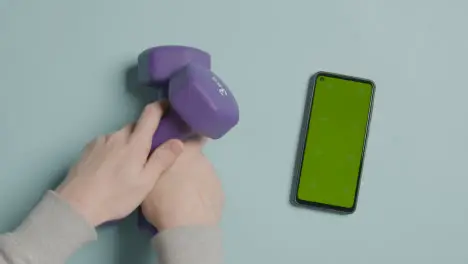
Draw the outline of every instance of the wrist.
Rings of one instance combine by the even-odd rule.
[[[94,227],[98,226],[104,222],[97,212],[93,208],[90,204],[86,202],[67,190],[66,188],[60,188],[55,191],[58,196],[63,200],[77,213],[89,224]]]
[[[173,214],[169,211],[164,211],[158,212],[158,209],[153,206],[144,203],[142,206],[142,212],[147,221],[161,232],[165,230],[169,230],[174,229],[181,228],[198,226],[203,227],[215,227],[219,225],[219,219],[208,212],[201,212],[194,214]]]
[[[2,244],[4,245],[8,256],[8,248],[12,249],[20,247],[23,254],[17,255],[18,257],[23,256],[22,260],[18,259],[21,263],[29,263],[33,260],[34,263],[63,263],[77,250],[86,243],[97,239],[97,235],[96,230],[74,211],[66,201],[60,197],[53,191],[47,191],[41,200],[32,210],[29,214],[15,230],[5,237],[7,244]],[[21,253],[17,250],[16,253]],[[3,259],[0,254],[0,259]]]

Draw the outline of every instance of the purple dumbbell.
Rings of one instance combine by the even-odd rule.
[[[161,120],[157,130],[153,136],[152,149],[157,147],[169,139],[179,139],[183,140],[195,135],[200,135],[214,139],[219,139],[238,123],[239,119],[238,105],[233,95],[224,82],[210,70],[211,62],[210,55],[199,49],[181,46],[161,46],[148,49],[141,53],[138,58],[138,77],[141,84],[154,87],[163,87],[167,90],[170,106],[169,111]],[[150,228],[153,232],[157,231],[144,219],[140,211],[139,227]]]
[[[214,139],[220,138],[238,123],[239,117],[238,105],[234,97],[222,80],[209,70],[211,62],[209,54],[198,49],[180,46],[161,46],[146,50],[138,57],[138,74],[140,83],[149,86],[165,86],[168,90],[169,101],[171,106],[169,113],[162,119],[158,129],[153,138],[153,148],[172,138],[184,139],[195,134],[199,134]]]

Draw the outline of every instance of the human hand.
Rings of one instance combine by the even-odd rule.
[[[200,225],[215,225],[220,222],[224,200],[224,196],[220,181],[216,175],[214,168],[207,158],[202,154],[201,150],[204,140],[193,140],[185,143],[183,152],[175,162],[159,179],[156,183],[153,189],[143,202],[142,207],[142,211],[147,220],[160,231],[178,227]]]
[[[156,149],[149,158],[152,137],[157,128],[164,111],[161,103],[148,104],[135,125],[131,124],[112,134],[96,138],[86,147],[80,161],[71,169],[66,179],[56,190],[57,194],[65,200],[91,224],[97,226],[105,222],[120,219],[126,217],[141,204],[143,200],[153,188],[160,175],[171,166],[183,150],[183,143],[178,140],[169,140]]]

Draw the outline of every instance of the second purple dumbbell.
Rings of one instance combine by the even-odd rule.
[[[238,105],[232,93],[224,82],[210,70],[211,64],[211,59],[209,54],[199,49],[181,46],[161,46],[148,49],[141,53],[138,58],[138,78],[140,83],[147,86],[162,87],[167,90],[170,107],[169,111],[161,120],[157,130],[153,136],[152,149],[157,147],[169,139],[179,139],[183,140],[195,135],[199,135],[218,140],[239,122],[239,112]],[[153,232],[157,231],[144,219],[140,212],[139,227],[148,228]]]

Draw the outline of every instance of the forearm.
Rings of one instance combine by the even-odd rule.
[[[65,202],[61,199],[53,192],[49,191],[17,229],[12,232],[0,236],[0,264],[43,264],[61,264],[65,262],[67,258],[83,245],[88,242],[96,239],[97,235],[95,229],[92,227]]]
[[[52,264],[63,264],[67,258],[83,245],[88,242],[96,239],[97,235],[94,229],[64,201],[52,192],[48,192],[41,201],[17,229],[11,233],[0,236],[0,264],[37,264],[41,263]],[[160,233],[153,239],[153,244],[158,253],[160,264],[222,264],[222,246],[221,231],[219,227],[199,227],[186,227],[168,230]]]
[[[219,264],[223,263],[222,240],[220,227],[214,226],[209,226],[205,227],[197,226],[192,227],[183,227],[164,231],[158,234],[153,240],[153,245],[157,252],[159,260],[159,264]]]

